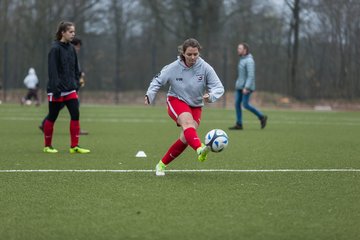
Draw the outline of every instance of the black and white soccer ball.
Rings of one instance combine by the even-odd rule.
[[[219,129],[213,129],[206,134],[205,139],[205,145],[207,145],[213,153],[214,152],[220,152],[224,150],[228,145],[229,141],[228,140],[228,135],[223,130]]]

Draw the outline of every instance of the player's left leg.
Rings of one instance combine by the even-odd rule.
[[[249,94],[243,94],[243,104],[244,108],[248,110],[257,116],[259,120],[261,125],[261,129],[265,128],[267,121],[267,116],[265,115],[260,111],[254,107],[248,102],[250,102],[250,98],[252,94],[252,92],[247,93]]]
[[[72,99],[69,99],[64,102],[67,107],[71,117],[70,124],[70,130],[71,142],[70,153],[88,153],[91,151],[90,150],[79,147],[79,133],[80,129],[79,116],[80,116],[79,109],[79,103],[76,97]]]
[[[178,121],[179,125],[183,128],[183,137],[190,146],[197,152],[198,156],[198,160],[202,162],[206,160],[207,158],[207,154],[209,153],[210,149],[202,143],[201,142],[196,131],[200,123],[201,119],[201,115],[202,109],[200,108],[190,108],[191,113],[187,112],[185,112],[179,115]]]
[[[45,122],[49,117],[49,113],[43,120],[41,124],[41,125],[38,126],[39,129],[43,132],[44,132],[44,126]],[[66,105],[62,102],[57,102],[60,104],[59,107],[59,111]]]
[[[241,107],[242,101],[243,96],[242,89],[237,89],[235,92],[235,106],[236,118],[236,122],[234,126],[228,128],[231,130],[242,130],[243,128],[242,115],[242,111]]]
[[[200,140],[197,134],[196,129],[200,121],[201,117],[201,107],[192,108],[188,104],[181,100],[177,98],[173,97],[167,97],[168,112],[169,116],[176,122],[179,127],[180,125],[184,133],[180,137],[183,143],[186,143],[195,150],[199,149],[202,145]]]
[[[40,106],[40,102],[38,96],[38,90],[37,89],[33,89],[32,92],[35,103],[36,106]]]

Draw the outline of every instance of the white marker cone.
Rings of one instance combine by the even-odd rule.
[[[147,157],[147,156],[144,151],[138,151],[136,155],[134,156],[137,157]]]

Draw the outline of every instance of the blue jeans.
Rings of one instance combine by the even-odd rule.
[[[252,95],[252,91],[251,91],[247,94],[243,94],[242,89],[237,89],[235,93],[235,105],[237,122],[235,122],[239,125],[242,125],[242,113],[241,104],[243,104],[243,107],[251,112],[257,116],[259,120],[264,116],[261,112],[251,105],[249,104],[251,93]]]

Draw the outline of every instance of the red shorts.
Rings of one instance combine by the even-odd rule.
[[[197,123],[199,125],[200,125],[202,109],[202,107],[191,107],[186,103],[184,101],[177,99],[179,98],[169,96],[167,99],[168,113],[168,114],[177,124],[179,126],[177,122],[177,120],[180,114],[186,112],[188,112],[192,114],[193,118]]]
[[[62,102],[67,101],[73,99],[78,99],[78,95],[77,92],[74,91],[69,94],[64,96],[60,96],[59,98],[54,98],[53,95],[48,95],[48,101],[51,102]]]

